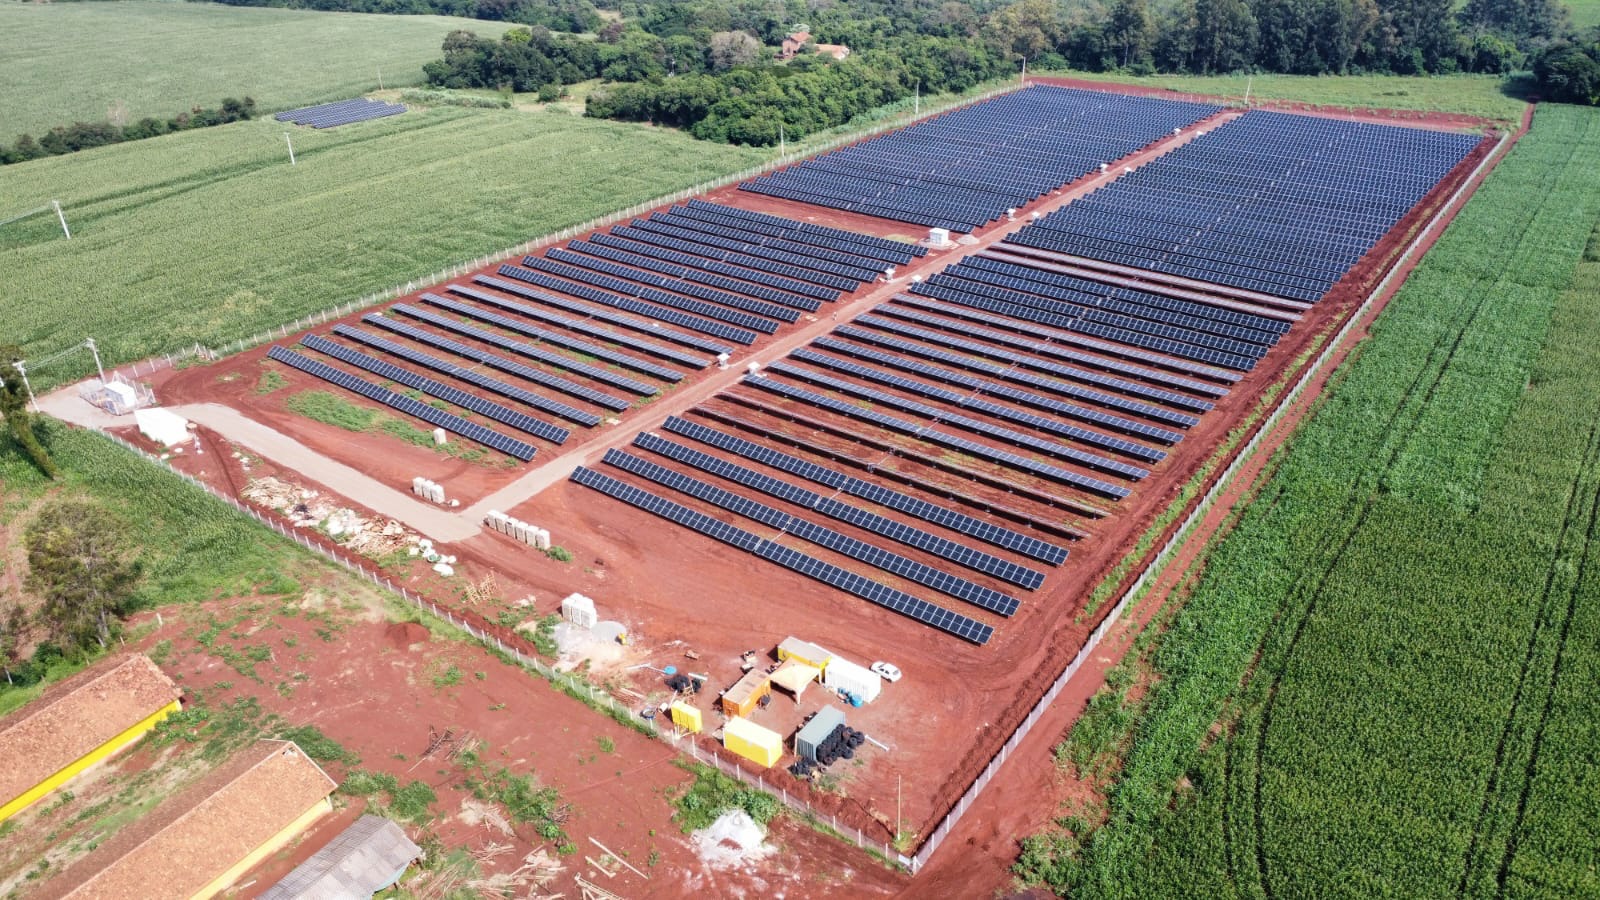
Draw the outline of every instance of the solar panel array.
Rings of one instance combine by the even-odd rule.
[[[406,111],[406,106],[359,98],[296,109],[279,113],[273,117],[278,121],[284,121],[299,125],[308,125],[318,129],[322,129],[400,114]]]
[[[571,475],[573,481],[738,548],[894,611],[920,622],[978,645],[983,645],[992,637],[993,627],[872,581],[854,573],[726,524],[684,506],[581,466]]]
[[[1019,231],[1007,240],[1016,244],[1306,302],[1320,300],[1366,252],[1482,141],[1481,136],[1363,123],[1267,111],[1251,111]]]
[[[515,428],[558,444],[564,443],[571,433],[567,430],[450,386],[314,335],[306,335],[301,343],[308,348],[371,372],[389,381],[401,384]]]
[[[1057,188],[1221,110],[1218,106],[1047,86],[1033,86],[944,114],[739,185],[743,190],[900,221],[970,232]]]
[[[526,462],[535,456],[537,450],[529,443],[509,437],[418,401],[353,376],[343,371],[275,345],[268,350],[268,357],[352,392],[384,404],[392,408]]]
[[[994,322],[991,314],[1098,338],[1108,339],[1142,350],[1161,353],[1207,364],[1206,368],[1176,366],[1210,377],[1210,365],[1249,372],[1288,330],[1290,323],[1268,317],[1096,282],[1089,279],[1048,273],[1017,262],[988,258],[970,258],[912,287],[912,293],[968,308],[958,314],[977,321]],[[1039,334],[1050,332],[1008,322],[1010,329]]]

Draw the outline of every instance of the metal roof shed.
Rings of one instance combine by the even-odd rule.
[[[372,815],[363,815],[309,859],[262,895],[260,900],[369,900],[376,893],[396,883],[408,867],[422,852],[393,821]]]
[[[827,706],[818,711],[812,719],[797,732],[794,741],[795,751],[798,756],[813,761],[817,761],[817,749],[838,727],[845,724],[846,718],[844,712],[837,707]]]

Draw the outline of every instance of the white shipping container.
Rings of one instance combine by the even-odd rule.
[[[848,692],[860,698],[863,703],[870,703],[878,697],[882,686],[882,680],[880,676],[866,668],[834,656],[828,663],[824,673],[823,683],[827,687]]]
[[[545,529],[540,528],[536,530],[534,546],[541,550],[548,550],[552,546],[550,532]]]

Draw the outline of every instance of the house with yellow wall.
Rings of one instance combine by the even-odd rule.
[[[164,718],[180,709],[181,690],[146,655],[122,654],[104,660],[46,689],[39,697],[0,720],[0,759],[7,761],[0,768],[0,823],[5,821],[63,786],[81,773],[132,744]]]
[[[84,857],[54,874],[28,896],[33,900],[201,900],[219,894],[333,810],[329,797],[337,784],[292,741],[262,740],[240,751],[198,781],[115,834]]]

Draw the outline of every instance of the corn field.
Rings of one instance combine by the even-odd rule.
[[[1600,294],[1600,112],[1542,106],[1533,129],[1504,160],[1382,315],[1232,532],[1211,551],[1199,584],[1153,652],[1154,686],[1132,713],[1127,752],[1109,790],[1109,821],[1056,846],[1059,857],[1040,866],[1040,842],[1030,846],[1030,869],[1077,896],[1261,897],[1600,896],[1600,768],[1594,762],[1600,691]]]

